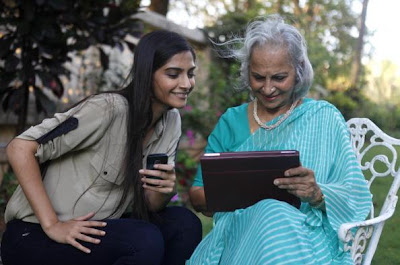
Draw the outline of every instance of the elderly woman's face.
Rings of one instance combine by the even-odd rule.
[[[291,63],[289,55],[285,47],[271,47],[267,45],[254,47],[251,56],[249,66],[249,74],[250,86],[256,98],[258,99],[259,107],[270,112],[279,114],[285,112],[290,106],[295,83],[295,70]]]

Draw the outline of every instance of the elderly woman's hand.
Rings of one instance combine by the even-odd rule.
[[[143,186],[145,189],[154,191],[166,194],[176,193],[176,177],[174,167],[173,165],[165,164],[155,164],[154,166],[155,170],[142,169],[138,172],[143,175],[142,182],[144,183]],[[150,178],[150,176],[155,177],[157,178]]]
[[[290,193],[300,198],[304,202],[308,202],[312,205],[316,205],[320,203],[323,199],[322,192],[315,179],[314,172],[311,170],[300,166],[300,167],[289,169],[284,172],[285,178],[278,178],[274,180],[274,184],[281,189],[286,189]]]

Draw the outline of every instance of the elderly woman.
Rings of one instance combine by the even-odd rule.
[[[371,196],[350,144],[349,135],[344,118],[336,108],[327,102],[305,98],[313,79],[313,70],[307,55],[305,40],[296,28],[287,24],[279,16],[273,15],[262,21],[255,21],[249,24],[244,39],[237,39],[226,44],[233,48],[239,40],[242,44],[239,50],[232,50],[232,54],[241,61],[241,79],[250,88],[254,101],[227,110],[208,139],[207,152],[257,151],[291,149],[299,150],[302,166],[285,171],[284,176],[275,180],[274,184],[302,199],[300,210],[286,203],[271,199],[265,199],[245,209],[239,209],[233,212],[219,212],[213,214],[215,225],[213,229],[199,245],[187,264],[349,264],[353,263],[349,254],[344,252],[337,236],[337,230],[342,223],[362,220],[367,216],[371,202]],[[201,168],[200,167],[190,192],[190,197],[195,209],[206,214],[206,207]]]

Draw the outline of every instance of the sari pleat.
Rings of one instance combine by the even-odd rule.
[[[206,152],[286,150],[299,150],[302,166],[313,170],[317,181],[325,197],[326,212],[313,208],[307,203],[303,202],[299,210],[289,204],[271,199],[265,199],[245,209],[239,209],[233,212],[221,212],[214,215],[215,226],[199,245],[186,264],[204,265],[213,264],[274,264],[297,264],[353,264],[349,253],[343,251],[343,246],[336,233],[341,223],[360,221],[365,219],[369,212],[371,201],[371,195],[350,143],[349,133],[344,118],[334,106],[325,101],[318,101],[310,99],[304,99],[302,104],[296,108],[284,122],[272,130],[259,129],[252,134],[243,127],[248,129],[247,104],[227,110],[210,136]],[[199,169],[194,182],[194,186],[202,186],[201,168]],[[268,123],[273,125],[280,116]]]

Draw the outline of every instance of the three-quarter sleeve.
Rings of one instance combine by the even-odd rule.
[[[64,113],[56,113],[53,117],[44,120],[39,124],[30,128],[16,138],[28,140],[37,140],[63,124],[66,120],[72,117],[77,119],[78,124],[76,129],[63,133],[52,139],[40,144],[35,155],[40,163],[57,158],[66,153],[72,151],[77,151],[83,149],[96,143],[102,138],[110,124],[113,112],[113,106],[109,96],[100,95],[94,96],[88,99],[77,106]]]

